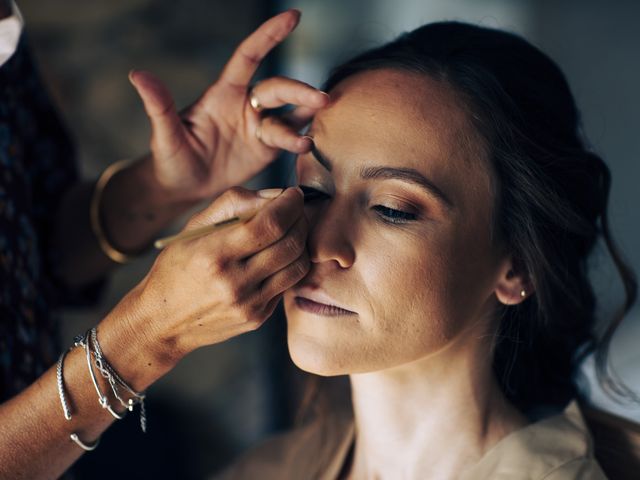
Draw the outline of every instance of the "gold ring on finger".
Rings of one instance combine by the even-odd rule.
[[[255,112],[260,113],[264,108],[261,104],[257,97],[252,89],[250,92],[249,97],[249,102],[251,106]]]

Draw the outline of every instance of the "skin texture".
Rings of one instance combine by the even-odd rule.
[[[478,461],[495,442],[527,422],[500,393],[491,369],[491,338],[496,326],[492,314],[498,303],[513,304],[523,300],[518,293],[527,285],[526,278],[514,272],[510,258],[490,229],[494,200],[492,176],[484,146],[454,91],[430,77],[388,69],[361,73],[346,79],[331,92],[332,103],[315,116],[310,132],[318,152],[332,164],[330,172],[311,154],[300,155],[296,167],[300,184],[323,192],[308,195],[305,208],[310,224],[308,244],[311,268],[304,280],[285,294],[289,348],[294,362],[303,369],[322,375],[350,374],[352,384],[357,436],[351,478],[406,478],[453,478]],[[363,178],[363,173],[379,167],[411,169],[430,180],[449,199],[449,206],[413,182],[388,177]],[[354,313],[343,315],[321,315],[305,310],[300,297],[343,308]],[[409,219],[388,209],[409,213]]]

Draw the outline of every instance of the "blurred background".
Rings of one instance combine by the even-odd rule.
[[[584,127],[594,149],[608,161],[613,177],[610,211],[613,232],[634,269],[640,273],[640,190],[640,120],[639,2],[520,0],[302,0],[295,2],[284,0],[181,0],[18,0],[41,71],[77,142],[83,176],[93,179],[114,160],[142,155],[148,148],[149,128],[142,106],[126,77],[131,68],[154,71],[169,86],[179,107],[192,103],[215,78],[238,42],[272,14],[292,6],[303,10],[302,23],[289,40],[269,57],[260,75],[287,74],[319,86],[331,66],[360,51],[427,22],[448,19],[462,20],[520,33],[552,57],[565,72],[583,115]],[[287,356],[283,315],[279,312],[262,330],[195,352],[148,392],[149,433],[142,436],[133,417],[119,423],[103,437],[101,448],[83,457],[78,466],[81,478],[102,479],[124,474],[124,478],[204,478],[267,435],[291,425],[302,380]],[[99,306],[64,311],[62,343],[69,344],[75,334],[96,323],[145,273],[153,261],[153,253],[115,272]],[[613,342],[612,361],[621,377],[640,392],[640,313],[638,306],[625,321]],[[605,319],[622,297],[619,282],[603,247],[593,256],[592,273],[601,299],[600,312]],[[592,403],[640,423],[640,408],[613,403],[596,387],[588,360],[584,369]],[[290,160],[284,159],[249,183],[253,187],[281,185],[290,180]]]

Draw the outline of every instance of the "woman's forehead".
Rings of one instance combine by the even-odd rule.
[[[439,117],[448,116],[449,123],[456,121],[451,127],[460,127],[466,120],[466,112],[458,94],[447,84],[428,75],[396,69],[387,68],[362,72],[348,77],[333,88],[330,93],[332,101],[326,109],[319,113],[329,113],[334,106],[352,110],[356,113],[371,119],[392,117],[404,123],[424,123],[431,126]]]
[[[460,161],[465,162],[469,156],[467,144],[475,132],[456,93],[444,83],[422,74],[390,69],[381,69],[356,74],[339,83],[330,93],[332,103],[316,115],[310,130],[320,147],[328,151],[339,149],[333,156],[353,158],[366,157],[376,161],[411,163],[414,168],[426,162],[436,169],[439,163],[449,163],[461,156]]]

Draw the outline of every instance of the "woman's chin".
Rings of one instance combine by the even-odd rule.
[[[321,376],[333,376],[349,374],[350,370],[349,365],[341,357],[337,352],[331,352],[319,345],[311,339],[292,338],[291,334],[288,337],[288,346],[290,355],[293,362],[301,370]]]

